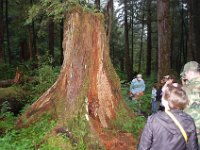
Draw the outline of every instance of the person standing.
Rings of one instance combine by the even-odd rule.
[[[167,85],[165,89],[162,97],[165,101],[164,105],[165,107],[165,111],[159,111],[156,113],[149,116],[146,124],[143,130],[138,147],[138,150],[198,150],[198,147],[196,129],[195,124],[193,118],[189,115],[183,112],[184,107],[185,108],[189,101],[185,91],[179,86],[172,84],[168,85]],[[181,126],[182,128],[185,131],[181,131]],[[174,121],[174,118],[175,118],[176,121]],[[180,126],[177,125],[180,124]]]
[[[130,89],[129,94],[130,94],[129,96],[133,99],[131,100],[135,100],[137,99],[141,96],[144,95],[145,85],[144,80],[142,78],[142,74],[138,74],[136,78],[131,81]]]
[[[155,83],[152,88],[151,98],[152,108],[152,113],[156,113],[157,111],[157,105],[156,98],[157,94],[156,96],[157,90],[157,84]]]
[[[183,72],[180,74],[182,79],[186,80],[185,81],[183,87],[184,91],[185,90],[190,101],[189,104],[185,110],[185,112],[192,116],[195,122],[197,128],[197,132],[199,148],[200,150],[200,65],[198,62],[194,61],[189,61],[191,62],[187,62],[184,66]]]

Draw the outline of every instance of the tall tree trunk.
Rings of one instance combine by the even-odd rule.
[[[171,17],[171,21],[172,19],[171,24],[171,47],[170,45],[171,49],[171,53],[170,57],[171,63],[171,68],[174,68],[172,67],[176,68],[177,66],[177,62],[174,60],[178,60],[175,58],[177,54],[175,50],[174,49],[174,42],[175,30],[175,26],[174,28],[176,18],[175,17],[175,10],[176,6],[175,3],[171,3],[171,10],[172,8]]]
[[[32,41],[33,39],[32,46],[32,51],[33,49],[32,53],[32,57],[34,62],[36,62],[37,58],[36,54],[37,56],[37,45],[36,41],[37,37],[36,38],[35,24],[36,23],[32,22],[32,27],[31,25],[32,31],[32,38],[33,36]]]
[[[165,0],[157,0],[157,11],[158,29],[158,72],[157,77],[159,82],[163,75],[169,74],[170,66],[170,44],[171,40],[170,39],[171,35],[170,34],[170,28],[169,5],[169,1]]]
[[[133,8],[134,4],[134,3],[132,0],[131,14],[131,56],[130,65],[133,66],[134,62],[134,8],[133,10],[134,6]]]
[[[125,43],[125,68],[128,80],[130,81],[132,78],[132,68],[130,60],[129,47],[129,40],[128,29],[129,31],[128,24],[128,11],[127,13],[128,9],[127,4],[127,0],[124,0],[124,13],[125,11],[124,18],[124,27]]]
[[[29,47],[26,39],[21,39],[20,44],[19,42],[20,56],[20,61],[22,64],[25,60],[26,61],[30,59],[30,55],[29,51],[30,53],[29,49],[28,51]]]
[[[139,58],[139,65],[138,72],[141,72],[142,60],[142,54],[144,54],[143,51],[143,43],[144,29],[144,3],[141,5],[143,5],[142,8],[142,19],[141,17],[142,21],[142,27],[140,39],[140,45]]]
[[[139,68],[138,68],[138,72],[141,72],[141,66],[142,66],[142,56],[144,53],[143,53],[143,37],[144,35],[143,34],[144,34],[144,18],[142,19],[142,31],[141,31],[141,36],[140,35]],[[144,13],[144,12],[143,12]],[[143,17],[144,17],[144,16]]]
[[[4,18],[3,15],[3,0],[1,0],[0,3],[0,63],[2,63],[4,59],[4,28],[3,21],[4,23],[3,18]]]
[[[30,59],[33,59],[33,48],[32,44],[33,46],[33,41],[32,28],[31,26],[28,26],[28,47],[29,53],[30,57],[29,55]]]
[[[24,125],[22,120],[26,120],[26,124],[36,121],[37,117],[45,113],[47,113],[55,117],[57,122],[57,127],[68,128],[70,124],[77,115],[80,118],[87,118],[89,127],[87,129],[91,131],[94,135],[97,134],[101,142],[106,145],[107,140],[103,140],[102,136],[109,135],[103,128],[110,127],[110,121],[116,117],[116,110],[119,105],[121,97],[120,94],[120,88],[119,79],[111,63],[109,56],[109,45],[107,41],[106,33],[101,16],[81,11],[74,10],[65,20],[64,25],[64,40],[63,38],[64,59],[60,73],[57,80],[50,89],[47,90],[19,119],[17,124],[19,127]],[[126,149],[133,149],[133,143],[132,143],[123,148]],[[116,148],[116,143],[120,139],[115,138],[116,142],[112,143],[113,148]],[[126,134],[124,134],[126,140]]]
[[[32,58],[34,62],[34,63],[38,63],[36,62],[37,60],[37,55],[36,57],[37,53],[37,42],[36,41],[37,37],[36,36],[35,25],[34,20],[31,25],[32,37],[32,41],[33,39],[32,44]],[[34,3],[34,0],[30,0],[31,7]]]
[[[12,53],[11,55],[10,43],[9,30],[9,26],[8,13],[8,0],[6,0],[6,36],[7,44],[8,58],[9,64],[11,64],[12,57],[11,59],[12,55],[11,57]]]
[[[152,0],[148,0],[147,3],[147,54],[146,69],[146,75],[149,76],[151,75],[151,61],[152,53],[151,55],[152,51],[152,43],[151,32],[152,34],[151,23],[152,21],[151,16],[152,12],[151,11],[151,4]]]
[[[53,67],[54,65],[55,60],[53,59],[55,59],[54,56],[54,36],[55,38],[54,31],[54,21],[53,23],[52,19],[50,19],[48,25],[48,42],[49,54],[51,61],[52,62],[50,62]]]
[[[191,60],[193,60],[200,61],[200,52],[199,54],[200,48],[200,27],[199,29],[200,23],[200,19],[199,15],[200,11],[200,4],[199,0],[191,0],[193,1],[188,1],[189,11],[189,42],[188,47],[189,45],[188,52],[188,61]]]
[[[97,9],[100,10],[100,0],[95,0],[95,4]]]
[[[111,31],[112,29],[113,15],[114,11],[113,0],[109,0],[107,4],[107,9],[108,19],[107,17],[108,23],[107,32],[108,40],[110,40]]]
[[[62,66],[63,60],[63,49],[62,45],[63,37],[63,19],[60,24],[60,54],[61,54],[60,59],[60,63]]]
[[[177,64],[176,62],[177,66],[176,68],[178,71],[179,73],[181,70],[180,66],[183,64],[181,63],[186,61],[184,61],[184,57],[183,57],[185,49],[183,48],[185,48],[184,45],[184,15],[183,11],[184,7],[183,9],[183,4],[181,1],[181,26],[180,41],[179,54],[179,58],[177,60]]]

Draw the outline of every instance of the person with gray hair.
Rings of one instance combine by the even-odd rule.
[[[182,79],[183,80],[184,80],[183,88],[185,91],[189,99],[189,105],[186,107],[185,112],[192,116],[192,117],[194,120],[196,125],[199,148],[200,150],[200,65],[198,62],[194,61],[190,61],[185,64],[182,73],[180,74]]]
[[[129,94],[129,96],[133,99],[131,100],[135,100],[137,99],[144,94],[145,86],[144,80],[142,78],[142,74],[137,74],[137,77],[131,81],[130,89]]]

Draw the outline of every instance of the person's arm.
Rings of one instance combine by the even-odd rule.
[[[152,143],[153,139],[153,135],[152,131],[151,127],[152,129],[151,125],[152,125],[150,120],[149,118],[144,128],[141,136],[139,145],[138,150],[147,150],[151,148]]]
[[[141,88],[143,93],[145,90],[145,85],[144,80],[142,80],[143,84],[143,85]]]
[[[130,90],[133,95],[136,93],[134,89],[135,83],[135,79],[133,79],[130,86]]]
[[[198,143],[197,138],[196,127],[194,127],[195,129],[188,138],[188,143],[186,144],[187,150],[198,150]]]

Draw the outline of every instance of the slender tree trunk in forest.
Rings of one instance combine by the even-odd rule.
[[[6,0],[6,34],[7,46],[8,56],[8,60],[9,64],[11,64],[11,60],[13,59],[11,57],[12,53],[11,55],[10,42],[9,31],[9,27],[8,14],[8,0]]]
[[[170,29],[169,6],[169,1],[165,0],[158,0],[157,3],[157,11],[158,29],[158,71],[157,78],[159,82],[160,80],[164,75],[169,74],[170,66],[170,44],[171,40],[170,39],[171,35],[170,34]]]
[[[124,0],[124,13],[125,11],[124,18],[124,27],[125,43],[125,69],[127,76],[127,77],[129,81],[132,80],[132,74],[133,76],[131,63],[130,60],[129,47],[129,43],[128,28],[128,14],[127,10],[128,10],[127,4],[127,0]]]
[[[20,54],[20,61],[22,64],[25,60],[26,61],[30,59],[30,55],[29,51],[30,53],[29,49],[28,51],[29,47],[26,39],[22,39],[19,44]]]
[[[146,71],[146,75],[149,76],[151,75],[151,61],[152,53],[151,55],[152,51],[152,40],[151,35],[152,31],[151,27],[152,29],[151,24],[152,21],[151,16],[152,12],[151,11],[151,4],[152,0],[148,0],[147,3],[147,56]]]
[[[62,66],[63,60],[63,49],[62,45],[63,37],[63,19],[60,24],[60,54],[61,54],[60,59],[60,63]]]
[[[134,11],[133,7],[134,3],[132,0],[131,14],[131,58],[130,63],[132,67],[134,63]]]
[[[95,4],[97,9],[100,10],[100,0],[95,0]]]
[[[176,52],[175,54],[174,47],[174,37],[175,33],[174,30],[175,32],[174,23],[176,22],[175,19],[176,19],[175,16],[175,9],[176,5],[172,3],[171,8],[172,10],[171,15],[172,13],[171,17],[171,21],[172,19],[171,24],[171,47],[170,45],[171,49],[171,53],[170,57],[171,63],[171,68],[173,68],[173,65],[175,69],[177,66],[177,62],[175,61],[173,61],[173,59],[176,60],[178,59],[175,59],[175,58],[177,54]]]
[[[111,31],[112,29],[113,15],[114,11],[113,0],[109,0],[107,4],[107,14],[108,26],[107,24],[108,28],[107,26],[107,32],[108,40],[110,40]]]
[[[3,0],[1,0],[0,5],[0,63],[2,63],[4,59],[4,45],[3,47],[4,43],[4,28],[3,21],[4,23],[3,18],[4,18],[3,15]]]
[[[35,24],[36,23],[32,22],[32,27],[31,25],[32,31],[32,38],[33,36],[32,41],[33,39],[32,46],[32,51],[33,49],[32,54],[33,61],[35,61],[36,63],[37,57],[36,59],[37,52],[37,48],[36,37]]]
[[[143,5],[142,8],[142,29],[140,39],[140,46],[139,59],[139,65],[138,72],[141,72],[142,62],[142,55],[144,54],[143,51],[143,41],[144,27],[144,4],[141,5]]]
[[[188,55],[188,61],[191,60],[195,60],[199,62],[200,62],[200,52],[199,54],[200,48],[200,27],[199,29],[200,23],[200,19],[199,15],[200,11],[200,4],[199,0],[191,0],[193,1],[188,1],[189,11],[189,37],[188,52],[187,57]]]
[[[144,20],[143,20],[144,18],[142,19],[142,31],[141,31],[141,36],[140,35],[139,68],[138,68],[138,72],[141,72],[141,67],[142,67],[142,56],[144,53],[143,53],[143,34],[144,34]],[[144,12],[143,12],[144,13]],[[144,16],[143,17],[144,17]]]
[[[27,125],[37,120],[37,117],[45,113],[49,114],[55,118],[57,122],[56,128],[68,128],[71,121],[78,116],[81,118],[86,118],[89,126],[87,130],[94,134],[98,134],[98,137],[103,144],[106,145],[107,140],[103,140],[102,136],[109,135],[103,128],[110,127],[110,121],[116,117],[116,110],[121,101],[120,88],[119,79],[111,63],[109,56],[109,46],[107,39],[106,32],[103,23],[102,15],[94,14],[75,10],[75,8],[65,20],[64,25],[63,54],[64,58],[60,73],[56,82],[22,115],[17,122],[18,127],[24,126],[23,121],[24,119],[26,121]],[[129,149],[133,148],[133,143],[131,143],[123,149]],[[115,142],[110,146],[116,147]],[[115,137],[116,142],[119,141]]]
[[[50,18],[48,25],[48,43],[49,51],[49,55],[51,58],[51,65],[54,66],[54,60],[55,62],[54,57],[54,36],[55,38],[54,31],[54,23]]]
[[[33,47],[32,44],[33,46],[33,41],[32,30],[31,26],[28,26],[28,47],[30,58],[31,59],[33,59]]]
[[[34,20],[31,25],[32,39],[33,40],[32,43],[32,58],[35,63],[36,63],[37,58],[36,57],[37,53],[38,55],[37,50],[37,42],[36,41],[37,37],[36,36],[35,25]],[[34,0],[30,0],[31,7],[34,3]]]
[[[185,43],[184,40],[184,15],[183,11],[184,7],[183,9],[183,5],[181,2],[181,26],[180,41],[179,54],[179,58],[177,60],[176,65],[177,65],[176,69],[180,72],[181,70],[180,66],[182,66],[182,62],[186,63],[184,60],[184,53],[185,49],[184,44]]]

